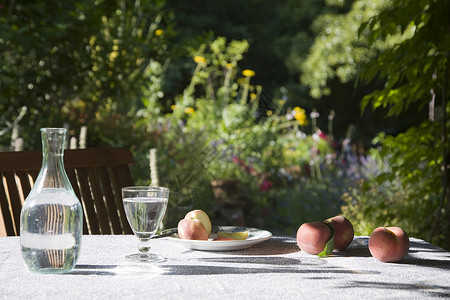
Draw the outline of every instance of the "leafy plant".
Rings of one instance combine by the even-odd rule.
[[[405,147],[410,147],[412,138],[418,134],[420,130],[428,131],[427,125],[419,128],[414,128],[395,138],[391,137],[380,137],[382,144],[387,146],[382,147],[380,151],[372,150],[368,164],[362,166],[366,171],[363,178],[342,197],[346,204],[342,209],[344,213],[353,221],[356,233],[369,236],[373,229],[380,226],[400,226],[412,236],[425,239],[429,238],[430,231],[435,221],[435,208],[439,202],[440,183],[433,178],[439,177],[439,169],[429,167],[439,163],[440,153],[435,141],[424,138],[417,140],[411,148],[406,151]],[[442,243],[445,237],[439,233],[432,241],[438,244]],[[427,151],[427,157],[422,156]],[[440,130],[435,125],[435,130]]]
[[[211,180],[232,180],[240,183],[243,191],[253,196],[246,198],[246,214],[251,221],[257,223],[258,213],[268,207],[276,206],[281,193],[273,192],[288,189],[298,181],[309,176],[320,179],[326,155],[333,153],[328,141],[321,131],[309,137],[300,131],[301,126],[306,124],[305,113],[300,108],[286,109],[284,100],[277,102],[278,106],[273,103],[264,103],[260,96],[261,87],[251,85],[252,70],[238,71],[238,62],[249,45],[244,41],[232,41],[228,44],[224,38],[220,38],[191,53],[196,64],[191,82],[182,93],[176,97],[170,111],[166,112],[157,103],[157,99],[148,98],[144,99],[146,108],[139,112],[143,122],[138,125],[147,132],[148,140],[140,146],[158,148],[160,184],[168,186],[176,197],[169,201],[173,211],[184,211],[195,206],[210,210],[214,204],[212,200]],[[286,178],[291,175],[296,178],[290,181]],[[178,219],[174,217],[166,222],[174,222]]]
[[[66,122],[75,130],[84,125],[89,126],[88,138],[94,141],[88,144],[100,144],[114,140],[117,144],[122,143],[117,138],[107,139],[119,118],[126,118],[133,124],[133,114],[141,96],[142,86],[148,84],[153,60],[162,63],[167,59],[165,27],[170,25],[165,13],[164,1],[144,1],[130,2],[121,0],[92,2],[83,0],[69,1],[8,1],[0,6],[0,30],[2,34],[0,41],[0,122],[15,120],[21,107],[27,107],[27,112],[19,124],[26,149],[39,148],[40,140],[35,128],[54,126],[62,127]],[[9,139],[10,135],[1,136],[3,143]]]
[[[372,44],[379,39],[386,40],[399,33],[407,37],[381,53],[377,60],[371,61],[365,69],[363,78],[367,80],[378,78],[385,81],[385,87],[368,95],[363,99],[363,108],[370,104],[374,108],[381,106],[388,107],[388,115],[398,116],[412,106],[422,107],[431,104],[431,121],[425,121],[416,128],[412,128],[406,134],[383,141],[389,150],[401,151],[403,157],[409,157],[409,160],[401,160],[398,156],[394,156],[393,169],[401,178],[403,186],[414,186],[412,193],[415,197],[407,199],[420,207],[427,208],[422,211],[422,219],[435,218],[434,224],[428,221],[422,231],[428,232],[428,240],[450,247],[449,229],[450,221],[450,212],[448,208],[450,201],[449,177],[450,171],[448,163],[449,156],[448,145],[450,124],[447,117],[450,110],[450,103],[448,103],[450,62],[449,58],[450,40],[448,36],[450,5],[445,1],[417,1],[413,2],[399,1],[370,20],[360,28],[360,32],[366,28],[370,29],[369,39]],[[440,97],[440,113],[434,117],[434,113]],[[404,51],[408,49],[414,49],[414,53]],[[410,162],[417,162],[415,169]]]
[[[329,22],[339,22],[347,19],[346,27],[334,26],[325,26],[304,66],[312,72],[308,78],[304,78],[316,94],[320,97],[321,92],[320,88],[327,86],[332,78],[337,77],[343,82],[351,80],[375,87],[375,90],[367,92],[361,102],[362,111],[366,114],[370,107],[374,110],[383,111],[386,117],[414,121],[413,125],[405,134],[399,134],[395,137],[381,137],[375,141],[381,144],[381,157],[393,169],[391,174],[382,174],[365,180],[358,191],[354,190],[353,206],[349,206],[347,212],[366,216],[357,219],[373,226],[381,220],[381,214],[373,213],[372,208],[377,207],[384,211],[383,204],[393,215],[401,217],[393,219],[387,215],[385,221],[392,220],[408,227],[411,232],[447,248],[450,247],[450,238],[443,238],[449,236],[449,184],[448,151],[449,127],[448,115],[450,108],[448,101],[449,59],[450,40],[448,36],[450,5],[445,1],[438,0],[430,1],[421,0],[413,2],[405,1],[378,1],[369,4],[365,1],[355,1],[351,10],[340,18],[331,18]],[[389,189],[381,193],[383,199],[376,198],[377,184]],[[427,115],[422,112],[429,108],[430,121],[426,119]],[[331,48],[336,55],[326,55]],[[360,54],[349,56],[355,58],[348,61],[349,53]],[[413,206],[422,208],[412,211]],[[426,220],[417,224],[417,219]],[[310,79],[319,76],[319,80]]]

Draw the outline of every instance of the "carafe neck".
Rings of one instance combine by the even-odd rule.
[[[70,183],[65,172],[63,156],[64,152],[64,147],[66,132],[66,128],[41,128],[42,142],[42,149],[43,157],[41,170],[36,184],[40,184],[40,188],[60,188],[71,189]]]

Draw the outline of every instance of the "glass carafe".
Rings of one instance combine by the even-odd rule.
[[[41,273],[62,273],[71,271],[77,262],[81,245],[83,217],[82,207],[73,190],[64,168],[63,158],[66,129],[62,128],[41,128],[43,160],[41,169],[33,187],[26,199],[21,211],[20,224],[20,240],[22,255],[26,265],[31,271]]]

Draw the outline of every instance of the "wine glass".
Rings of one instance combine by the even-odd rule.
[[[122,188],[123,205],[127,219],[134,233],[139,239],[139,253],[127,255],[126,258],[132,261],[139,262],[160,262],[165,260],[165,258],[157,254],[149,253],[151,239],[157,230],[165,214],[168,202],[169,193],[169,189],[164,187],[149,186],[132,186]]]

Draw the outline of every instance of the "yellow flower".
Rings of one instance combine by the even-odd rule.
[[[114,61],[119,55],[120,54],[116,51],[112,51],[114,52],[111,52],[109,56],[109,60],[112,62],[114,62]]]
[[[250,96],[251,99],[255,99],[257,96],[255,93],[251,93]]]
[[[295,118],[298,122],[300,126],[301,125],[302,126],[306,124],[306,114],[305,114],[300,113],[295,115]]]
[[[96,37],[95,36],[91,36],[89,40],[89,43],[92,47],[94,45],[96,41]]]
[[[164,31],[162,29],[158,29],[155,31],[155,35],[158,36],[160,36],[164,34]]]
[[[242,74],[246,77],[251,77],[255,76],[255,72],[252,70],[247,69],[243,71]]]
[[[186,106],[185,111],[186,114],[190,114],[194,113],[194,109],[191,107],[187,107]]]
[[[170,109],[171,107],[171,110],[175,110],[177,106],[175,105],[171,105]]]
[[[266,112],[268,116],[270,116],[274,113],[270,110],[266,110],[268,111]]]
[[[195,56],[194,59],[194,61],[198,64],[202,63],[206,63],[206,59],[202,56]]]
[[[301,118],[297,119],[298,124],[301,126],[305,125],[307,124],[307,120],[304,118]]]
[[[301,107],[294,107],[294,117],[301,126],[306,125],[307,123],[306,115],[305,110],[300,108]]]

